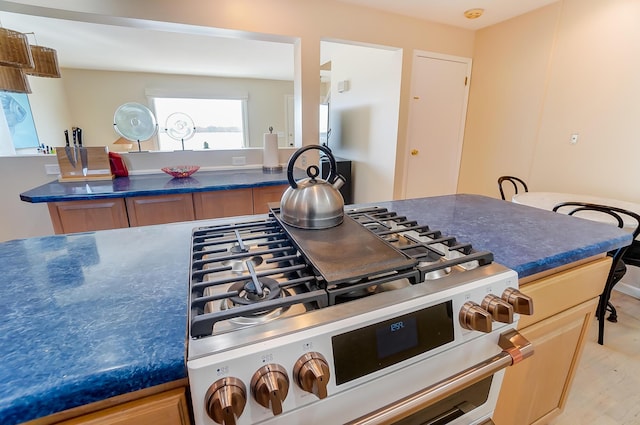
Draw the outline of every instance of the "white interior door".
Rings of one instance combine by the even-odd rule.
[[[409,115],[407,153],[404,187],[404,198],[411,198],[443,195],[456,193],[465,124],[468,94],[468,83],[471,70],[471,59],[420,52],[414,55]]]

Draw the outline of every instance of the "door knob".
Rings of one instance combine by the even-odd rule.
[[[410,153],[413,157],[414,156],[418,155],[419,151],[416,149],[412,149]]]

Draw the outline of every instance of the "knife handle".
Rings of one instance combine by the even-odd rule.
[[[78,141],[78,146],[81,147],[82,147],[82,130],[81,128],[77,128],[76,132]]]
[[[66,145],[67,147],[70,146],[68,130],[66,128],[64,131]]]

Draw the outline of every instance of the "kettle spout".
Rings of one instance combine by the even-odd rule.
[[[332,186],[337,190],[338,190],[343,186],[346,181],[346,180],[342,175],[338,174],[337,174],[332,183]]]

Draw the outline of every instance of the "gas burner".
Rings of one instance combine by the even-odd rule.
[[[259,284],[262,293],[259,295],[254,281],[250,280],[232,283],[227,292],[239,294],[221,301],[220,308],[221,311],[230,310],[241,306],[254,305],[279,298],[283,298],[292,295],[286,290],[281,289],[277,281],[270,278],[261,278]],[[289,310],[289,306],[279,306],[274,308],[260,311],[256,311],[243,315],[239,315],[230,319],[231,323],[241,326],[247,326],[264,323],[276,319]]]
[[[437,279],[448,280],[454,275],[490,264],[494,260],[491,252],[474,250],[469,243],[460,243],[453,237],[383,208],[369,207],[363,209],[345,210],[345,221],[338,227],[312,233],[280,223],[279,210],[274,209],[268,218],[255,221],[201,227],[193,229],[190,294],[190,336],[195,339],[233,331],[277,319],[290,318],[337,304],[357,302],[358,299],[373,298],[384,292],[397,291],[418,284],[430,285]]]
[[[237,292],[238,296],[233,296],[228,299],[229,309],[236,305],[248,305],[270,300],[283,296],[284,292],[282,292],[280,286],[276,280],[269,278],[262,278],[254,280],[249,280],[242,282],[235,282],[229,287],[228,292]]]

